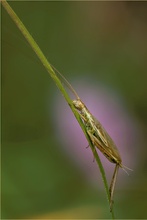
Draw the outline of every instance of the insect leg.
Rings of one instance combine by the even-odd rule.
[[[109,190],[110,196],[110,211],[112,211],[113,199],[114,190],[115,186],[118,173],[119,165],[120,164],[116,164],[114,172],[110,186]]]
[[[94,154],[96,150],[95,146],[95,143],[93,137],[93,136],[89,130],[87,130],[87,132],[90,138],[92,143],[94,146],[94,152],[93,152]],[[93,161],[94,163],[95,161],[95,156],[93,155],[94,156]]]

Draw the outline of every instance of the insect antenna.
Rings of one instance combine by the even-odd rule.
[[[69,90],[73,93],[78,100],[80,100],[79,96],[78,95],[75,90],[74,90],[72,86],[64,76],[52,65],[50,64],[55,71],[59,74],[64,81]]]

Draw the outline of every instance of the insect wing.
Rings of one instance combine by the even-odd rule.
[[[93,116],[92,115],[94,122],[94,130],[95,132],[93,134],[89,131],[88,133],[94,145],[107,157],[109,161],[115,163],[119,163],[121,166],[121,158],[117,148],[115,144],[109,135],[97,119]]]

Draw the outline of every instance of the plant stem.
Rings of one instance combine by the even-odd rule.
[[[109,190],[107,180],[105,174],[105,172],[99,157],[97,152],[88,135],[86,131],[86,129],[79,115],[75,109],[73,105],[72,101],[63,86],[60,80],[57,76],[52,67],[35,41],[28,31],[19,18],[7,2],[6,0],[1,0],[1,2],[3,6],[21,32],[32,48],[41,62],[44,66],[49,74],[52,78],[63,95],[65,99],[69,105],[78,122],[82,129],[88,141],[97,163],[97,164],[99,167],[104,184],[108,200],[108,204],[110,200]],[[114,212],[112,208],[111,216],[112,214],[112,219],[114,219]]]

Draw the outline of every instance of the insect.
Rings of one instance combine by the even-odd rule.
[[[90,112],[86,106],[82,101],[76,92],[71,85],[62,74],[53,67],[59,74],[63,79],[68,87],[73,93],[75,95],[76,99],[72,101],[73,104],[75,108],[79,114],[85,126],[87,134],[88,134],[94,146],[97,147],[108,160],[113,163],[116,164],[115,167],[110,186],[109,190],[110,196],[110,211],[112,210],[114,190],[118,173],[119,167],[121,168],[128,174],[125,168],[131,170],[131,169],[127,167],[122,164],[122,160],[118,150],[114,142],[107,132],[101,124]]]
[[[92,115],[83,102],[79,99],[75,100],[73,100],[73,104],[78,111],[80,115],[80,116],[84,123],[86,128],[86,130],[94,146],[98,148],[109,161],[116,164],[113,175],[109,190],[110,196],[110,211],[112,210],[113,198],[114,190],[118,172],[119,167],[124,168],[128,168],[123,165],[122,164],[122,160],[117,148],[115,144],[112,139],[104,128],[98,120]]]

